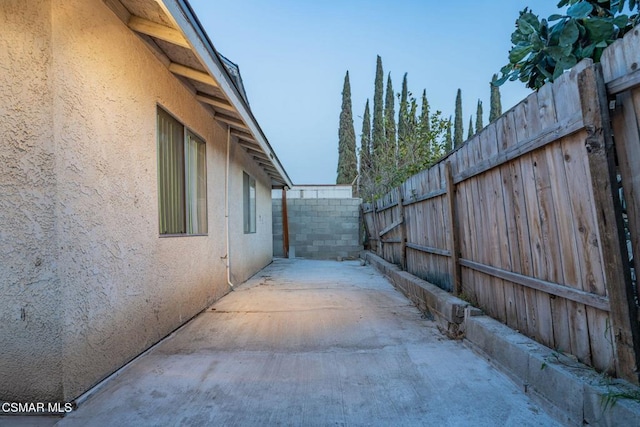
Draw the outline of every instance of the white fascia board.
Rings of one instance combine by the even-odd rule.
[[[271,162],[281,176],[285,180],[288,187],[292,188],[293,184],[267,140],[253,115],[230,78],[224,66],[215,51],[215,50],[188,4],[183,0],[156,0],[175,22],[177,26],[182,32],[191,46],[194,53],[219,85],[221,90],[226,94],[230,102],[247,125],[250,131],[262,149],[271,158]]]

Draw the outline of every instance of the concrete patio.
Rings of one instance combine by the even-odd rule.
[[[201,314],[150,351],[130,364],[57,424],[61,426],[232,425],[238,426],[271,425],[346,425],[547,426],[558,424],[505,376],[459,341],[449,340],[377,271],[356,261],[342,262],[279,259]]]

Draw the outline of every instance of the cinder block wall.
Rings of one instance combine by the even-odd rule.
[[[272,219],[273,241],[273,257],[284,257],[283,244],[282,214],[282,199],[276,198],[272,198]]]
[[[287,199],[287,207],[289,230],[289,246],[294,248],[296,257],[315,259],[321,259],[357,257],[363,248],[360,235],[360,214],[359,207],[362,199],[355,198],[343,199]],[[282,217],[282,199],[273,199],[273,210],[274,256],[283,256]]]

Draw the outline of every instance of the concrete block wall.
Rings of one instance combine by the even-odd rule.
[[[276,198],[272,198],[272,219],[273,241],[273,257],[284,257],[283,248],[283,240],[282,217],[282,199]]]
[[[289,246],[293,248],[296,257],[315,259],[328,259],[340,257],[357,257],[363,248],[361,241],[360,228],[360,209],[361,199],[355,198],[343,199],[287,199],[287,206],[289,233]],[[274,256],[283,256],[282,225],[282,200],[273,199],[273,210]]]

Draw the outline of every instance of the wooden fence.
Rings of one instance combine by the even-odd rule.
[[[364,220],[372,250],[414,274],[475,304],[489,315],[549,347],[575,355],[581,362],[638,384],[638,362],[640,342],[637,299],[628,258],[630,253],[640,254],[640,70],[640,36],[637,29],[606,50],[601,65],[585,61],[531,95],[433,167],[417,174],[373,204],[363,204]],[[619,177],[620,173],[625,203],[620,204]],[[615,131],[614,144],[610,122]],[[615,111],[609,113],[615,99]]]

